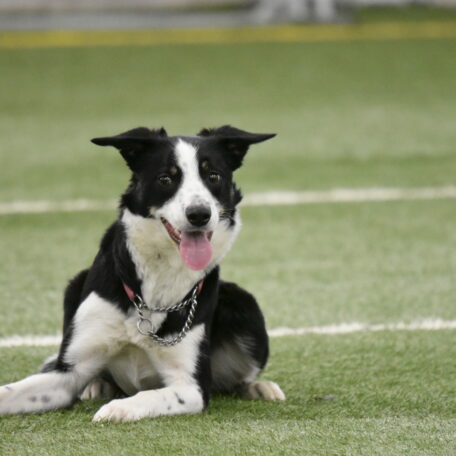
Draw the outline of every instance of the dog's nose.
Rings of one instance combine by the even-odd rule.
[[[211,211],[209,207],[201,205],[197,205],[193,206],[189,206],[186,210],[186,214],[187,218],[192,225],[197,227],[201,227],[205,225],[209,222],[211,215]]]

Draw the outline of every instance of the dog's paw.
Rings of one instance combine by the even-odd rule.
[[[100,378],[94,378],[85,388],[82,392],[79,397],[81,400],[102,399],[111,399],[118,396],[118,390],[110,383]]]
[[[13,389],[12,387],[8,385],[5,385],[0,387],[0,401],[1,401],[7,398],[13,393]]]
[[[0,386],[0,415],[5,415],[26,413],[35,409],[42,399],[42,397],[30,394],[30,395],[22,395],[20,389],[12,385]]]
[[[136,403],[129,398],[124,399],[116,399],[101,407],[94,416],[92,422],[101,422],[106,421],[118,423],[136,421],[146,417],[147,415],[141,405]]]
[[[242,394],[242,396],[247,399],[261,399],[274,401],[278,400],[283,402],[286,398],[282,390],[277,383],[270,381],[256,381],[245,385]]]
[[[8,414],[9,412],[9,406],[14,393],[14,391],[12,387],[8,385],[5,385],[0,387],[0,415]]]

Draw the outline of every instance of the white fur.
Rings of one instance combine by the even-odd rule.
[[[170,387],[154,390],[142,391],[133,396],[127,398],[114,400],[100,408],[93,418],[94,422],[106,421],[121,422],[129,422],[148,417],[155,417],[163,415],[172,415],[197,413],[202,411],[204,406],[201,393],[197,385],[177,385]]]
[[[74,376],[67,373],[61,373],[52,372],[48,373],[32,375],[20,381],[0,387],[0,415],[34,412],[38,412],[55,409],[67,406],[72,402],[74,395],[77,390],[77,381]]]

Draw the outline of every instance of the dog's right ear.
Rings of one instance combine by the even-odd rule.
[[[118,149],[129,167],[134,173],[140,166],[141,158],[145,152],[149,152],[154,150],[154,146],[161,144],[168,138],[166,130],[162,128],[155,130],[151,130],[145,127],[139,127],[115,136],[107,137],[100,137],[91,139],[91,142],[97,145],[104,146],[112,146]]]
[[[260,134],[252,133],[238,129],[229,125],[225,125],[221,127],[210,129],[204,129],[199,132],[198,136],[215,138],[223,147],[226,153],[225,155],[228,163],[233,171],[239,168],[242,164],[243,159],[250,146],[270,139],[276,136],[276,134]]]

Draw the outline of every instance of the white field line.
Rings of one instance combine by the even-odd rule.
[[[86,211],[90,211],[111,210],[115,209],[117,202],[114,200],[101,200],[79,199],[74,200],[58,201],[16,201],[4,203],[0,203],[0,215],[22,214],[33,213],[69,212]]]
[[[251,193],[244,198],[242,205],[248,206],[290,205],[309,204],[367,202],[409,200],[423,200],[456,198],[456,186],[445,186],[443,187],[399,188],[363,188],[351,189],[347,188],[316,191],[274,191]],[[117,200],[103,200],[75,199],[77,200],[55,201],[17,201],[0,203],[0,215],[36,213],[90,211],[109,210],[116,209]]]
[[[248,194],[242,204],[249,206],[276,205],[310,204],[329,203],[341,203],[402,200],[424,200],[433,199],[456,198],[456,186],[447,186],[443,187],[401,188],[361,188],[353,189],[345,188],[320,191],[302,191],[298,192],[284,191],[276,191],[257,193]]]
[[[408,323],[403,322],[380,324],[370,324],[355,322],[330,325],[298,328],[280,327],[268,331],[270,338],[278,338],[288,336],[302,336],[311,334],[326,335],[338,335],[349,334],[358,332],[403,331],[426,331],[449,330],[456,330],[456,320],[444,320],[436,318],[430,318]],[[54,335],[34,336],[30,335],[22,336],[17,335],[0,339],[0,348],[21,347],[55,346],[60,344],[61,339],[61,335]]]
[[[423,331],[446,330],[456,330],[456,320],[444,320],[436,318],[428,318],[408,323],[402,322],[379,324],[370,324],[355,322],[330,325],[298,328],[281,327],[270,330],[268,333],[271,338],[290,336],[299,336],[312,334],[333,335],[348,334],[358,332],[403,331]]]

